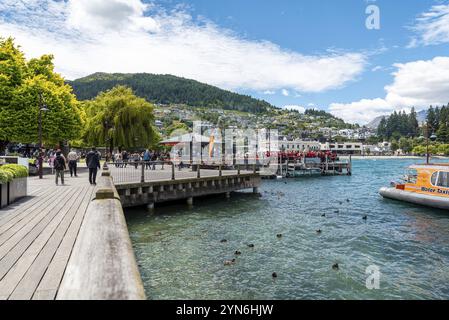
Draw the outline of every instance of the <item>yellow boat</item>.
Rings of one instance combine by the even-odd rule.
[[[380,189],[379,192],[384,198],[388,198],[441,209],[449,210],[449,164],[424,164],[420,165],[414,165],[409,167],[409,171],[404,178],[405,183],[393,183],[393,187],[385,187]]]

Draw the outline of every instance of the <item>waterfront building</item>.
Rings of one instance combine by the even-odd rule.
[[[364,144],[356,142],[340,143],[332,143],[326,142],[328,143],[321,144],[321,151],[327,151],[336,152],[337,154],[348,155],[362,155],[363,145]]]

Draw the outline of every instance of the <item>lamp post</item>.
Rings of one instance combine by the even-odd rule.
[[[42,138],[42,112],[48,111],[48,109],[46,105],[43,100],[42,93],[39,93],[39,106],[38,104],[39,110],[38,116],[39,136],[39,157],[38,155],[39,166],[38,170],[39,174],[39,179],[43,179],[43,165]]]

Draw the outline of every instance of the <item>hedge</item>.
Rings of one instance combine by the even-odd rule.
[[[13,175],[10,171],[4,170],[6,171],[0,170],[0,184],[5,184],[13,180]]]
[[[27,177],[28,175],[28,170],[25,166],[14,164],[8,164],[6,165],[0,166],[0,183],[4,184],[5,183],[9,182],[16,178],[20,178]]]

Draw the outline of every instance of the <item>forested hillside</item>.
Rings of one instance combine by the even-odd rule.
[[[143,73],[133,74],[118,74],[96,73],[89,76],[68,82],[73,88],[76,95],[79,100],[85,100],[95,98],[99,92],[108,90],[117,85],[125,85],[131,87],[136,95],[156,104],[185,104],[190,106],[218,108],[256,113],[264,112],[273,107],[267,102],[262,100],[258,100],[246,95],[238,94],[192,80],[169,75],[159,75]]]

